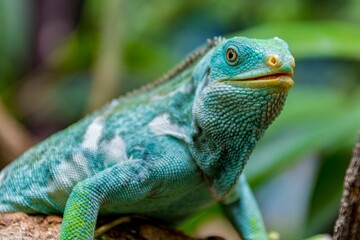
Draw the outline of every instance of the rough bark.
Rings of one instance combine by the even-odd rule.
[[[21,239],[28,240],[35,239],[40,240],[44,239],[49,240],[58,239],[62,218],[57,216],[51,216],[39,215],[31,216],[24,213],[10,213],[6,214],[0,214],[0,239]],[[140,218],[132,218],[131,221],[127,221],[108,230],[100,239],[105,240],[118,240],[122,239],[131,240],[136,240],[138,239],[145,240],[200,240],[201,239],[188,237],[178,230],[171,229],[154,222]],[[219,237],[209,237],[208,240],[213,239],[211,240],[223,239]],[[99,220],[100,225],[104,224],[105,220]]]
[[[358,141],[354,149],[352,159],[346,173],[343,194],[339,214],[334,230],[334,234],[333,239],[340,240],[355,240],[360,239],[360,135]]]

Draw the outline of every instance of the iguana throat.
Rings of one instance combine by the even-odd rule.
[[[195,121],[196,132],[193,137],[193,144],[191,147],[192,154],[208,180],[209,186],[214,197],[219,200],[224,199],[228,193],[236,183],[257,141],[260,139],[267,128],[280,113],[284,104],[289,89],[280,86],[261,88],[248,88],[234,87],[228,84],[222,83],[218,83],[204,89],[204,93],[200,98],[195,100],[193,112]],[[212,153],[210,156],[208,152]]]

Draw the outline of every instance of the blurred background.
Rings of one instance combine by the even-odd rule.
[[[272,0],[202,1],[158,0],[154,1],[90,0],[0,0],[0,169],[29,147],[53,133],[69,125],[113,98],[159,77],[192,50],[205,43],[206,39],[217,35],[227,36],[240,35],[259,38],[270,38],[277,36],[287,41],[296,60],[295,85],[291,91],[282,114],[267,132],[251,157],[245,171],[258,200],[268,229],[279,232],[281,239],[300,239],[319,233],[332,233],[342,191],[343,180],[360,127],[360,0]],[[222,220],[219,208],[215,207],[196,216],[181,226],[184,231],[192,235],[230,234],[226,222]]]

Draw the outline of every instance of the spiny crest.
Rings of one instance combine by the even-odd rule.
[[[140,93],[148,91],[171,79],[179,74],[183,71],[188,67],[198,60],[203,56],[216,45],[224,40],[224,38],[220,36],[216,37],[212,38],[214,39],[207,39],[207,43],[206,46],[199,48],[195,50],[189,54],[178,64],[161,77],[155,81],[141,87],[140,88],[130,92],[125,96],[128,97],[136,95]]]

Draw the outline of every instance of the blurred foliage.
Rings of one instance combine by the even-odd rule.
[[[313,1],[309,0],[197,1],[164,0],[150,1],[117,1],[119,10],[111,12],[108,1],[84,0],[58,1],[66,7],[51,10],[45,1],[0,0],[0,94],[10,112],[32,132],[42,138],[81,118],[87,110],[91,101],[100,94],[100,101],[109,101],[115,92],[119,95],[155,79],[170,68],[191,50],[204,43],[205,39],[218,35],[241,35],[260,38],[270,38],[277,36],[287,41],[296,59],[295,83],[282,114],[269,129],[251,157],[245,171],[249,181],[255,190],[269,230],[278,231],[283,239],[298,239],[318,233],[331,233],[339,204],[344,176],[360,126],[360,46],[358,42],[360,38],[360,0]],[[202,213],[183,225],[184,230],[191,232],[206,218],[221,214],[219,208],[215,207]],[[95,94],[104,73],[109,73],[109,81],[102,81],[105,86]],[[41,59],[44,44],[51,50]],[[114,46],[107,49],[103,44]],[[70,22],[69,12],[73,13]]]
[[[26,1],[22,2],[18,1],[0,1],[0,77],[0,94],[4,95],[7,91],[11,91],[11,89],[7,89],[11,86],[12,81],[17,81],[24,69],[25,64],[28,59],[29,32],[27,28],[26,22],[29,17],[29,6]]]

